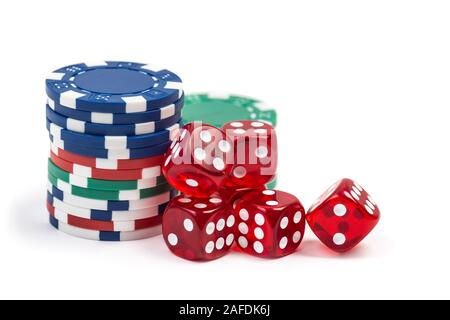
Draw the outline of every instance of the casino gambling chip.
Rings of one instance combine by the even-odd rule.
[[[131,241],[144,239],[156,236],[162,234],[162,229],[161,225],[135,231],[124,232],[106,231],[99,231],[86,229],[75,227],[57,220],[54,216],[49,215],[49,221],[52,226],[62,232],[76,237],[92,240],[105,241]]]
[[[48,172],[56,178],[72,185],[84,188],[101,190],[112,191],[116,191],[139,190],[153,188],[161,185],[168,184],[164,176],[160,176],[152,178],[136,180],[105,180],[85,177],[73,174],[63,170],[57,166],[49,159],[48,162]]]
[[[92,199],[103,200],[136,200],[143,199],[159,195],[168,191],[172,189],[169,184],[165,184],[161,185],[151,188],[136,190],[125,190],[119,191],[101,190],[85,188],[77,186],[72,185],[64,181],[57,178],[50,173],[48,173],[48,180],[59,189],[66,193],[78,196]]]
[[[138,220],[130,221],[107,221],[95,220],[87,219],[75,216],[53,207],[51,204],[47,203],[47,209],[50,215],[57,219],[59,221],[69,225],[85,229],[101,231],[105,231],[126,232],[139,230],[161,225],[162,221],[162,215],[152,217]]]
[[[273,180],[266,184],[266,188],[269,189],[275,189],[277,184],[277,178],[275,175],[275,178]]]
[[[154,207],[169,201],[175,193],[174,190],[155,196],[143,199],[137,200],[118,201],[114,200],[103,200],[91,199],[70,194],[61,190],[48,181],[47,189],[52,195],[60,200],[72,205],[90,209],[113,211],[124,211],[137,210]]]
[[[54,102],[51,98],[48,99],[47,104],[53,111],[62,116],[75,120],[97,124],[122,125],[137,125],[143,123],[155,121],[161,121],[171,117],[181,112],[184,104],[184,96],[172,104],[160,108],[138,113],[115,113],[93,112],[83,111],[66,107]]]
[[[152,157],[162,155],[166,152],[172,141],[145,148],[123,149],[113,149],[115,150],[107,149],[102,149],[88,148],[75,144],[58,139],[49,134],[49,137],[51,141],[57,148],[61,149],[84,156],[88,157],[97,158],[101,158],[113,160],[138,159]]]
[[[139,210],[123,211],[118,211],[98,210],[78,207],[73,205],[68,204],[60,200],[52,195],[51,193],[47,192],[47,203],[56,208],[65,212],[70,212],[70,214],[78,217],[92,220],[105,221],[128,221],[139,220],[154,217],[158,215],[162,215],[169,202],[164,203],[155,207],[147,208]]]
[[[152,157],[136,159],[129,159],[117,160],[98,158],[92,158],[79,155],[70,152],[59,148],[52,144],[50,146],[52,152],[58,157],[69,162],[82,165],[89,167],[101,169],[116,170],[120,170],[139,169],[147,167],[160,166],[163,162],[163,155],[160,155]]]
[[[277,120],[276,111],[268,108],[265,104],[258,100],[242,96],[227,94],[202,93],[200,94],[191,94],[185,96],[185,104],[182,112],[184,123],[199,121],[221,128],[225,123],[236,120],[258,120],[267,122],[275,128]]]
[[[162,175],[160,166],[153,167],[140,169],[120,170],[113,170],[92,168],[71,163],[61,159],[52,153],[51,152],[50,157],[52,163],[61,169],[65,171],[82,177],[98,179],[103,180],[137,180],[153,178],[158,177]]]
[[[83,141],[95,141],[102,140],[97,136],[90,137],[90,135],[106,135],[104,139],[108,139],[108,136],[126,136],[122,138],[125,143],[128,139],[133,142],[135,136],[147,135],[147,137],[141,140],[141,145],[150,145],[169,140],[173,140],[170,138],[180,129],[179,122],[181,119],[181,111],[163,120],[136,124],[120,125],[98,124],[81,121],[69,118],[58,114],[47,106],[46,111],[47,119],[58,127],[74,132],[79,133],[78,135],[75,135],[75,139],[79,139],[79,134],[87,134],[83,136],[82,135]],[[100,147],[104,147],[104,145],[100,145]],[[147,143],[142,142],[147,141]]]
[[[53,72],[46,80],[46,90],[48,97],[64,107],[92,112],[117,113],[132,113],[143,112],[173,103],[182,97],[183,92],[181,79],[175,74],[167,70],[139,63],[114,61],[106,61],[98,63],[82,63],[64,67]]]
[[[175,125],[167,130],[161,131],[154,133],[131,136],[108,136],[92,135],[84,133],[80,133],[65,129],[53,123],[47,119],[47,129],[52,136],[57,139],[68,143],[85,146],[95,149],[120,150],[129,149],[147,148],[171,141],[175,138],[179,130],[179,124]]]
[[[168,184],[161,171],[164,154],[183,126],[182,113],[184,98],[181,79],[175,74],[167,70],[133,62],[106,61],[98,63],[84,63],[72,65],[56,70],[46,80],[47,105],[46,112],[51,151],[48,163],[47,204],[51,223],[55,228],[72,235],[89,239],[109,241],[137,240],[160,234],[161,230],[162,215],[169,201],[180,193]]]

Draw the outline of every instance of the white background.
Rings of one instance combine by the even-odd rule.
[[[449,186],[450,182],[449,122],[450,90],[450,3],[446,1],[252,1],[248,0],[206,1],[29,1],[0,2],[1,62],[0,79],[1,91],[0,242],[0,298],[230,298],[449,298],[450,236]],[[264,100],[277,109],[279,116],[280,189],[295,194],[307,208],[333,181],[343,177],[353,178],[365,187],[383,210],[380,223],[361,245],[346,255],[336,255],[324,248],[309,230],[299,252],[280,260],[264,260],[234,253],[211,263],[191,263],[169,254],[161,237],[132,243],[101,243],[69,237],[49,227],[45,210],[47,139],[45,127],[45,102],[44,79],[50,71],[68,64],[106,59],[139,61],[163,65],[179,74],[184,80],[186,91],[225,91],[252,96]]]

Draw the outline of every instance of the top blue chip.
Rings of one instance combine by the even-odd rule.
[[[98,63],[84,63],[68,66],[54,71],[46,80],[46,89],[47,95],[58,103],[66,107],[86,111],[104,113],[132,113],[141,112],[166,106],[180,99],[183,94],[181,79],[175,74],[165,69],[153,68],[149,65],[130,62],[107,61]]]

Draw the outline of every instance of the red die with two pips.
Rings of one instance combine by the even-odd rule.
[[[380,218],[380,214],[378,206],[367,192],[357,183],[349,179],[342,179],[333,185],[319,197],[315,204],[308,210],[307,219],[309,225],[314,233],[326,246],[335,251],[340,252],[344,252],[353,248],[367,236],[376,225]]]

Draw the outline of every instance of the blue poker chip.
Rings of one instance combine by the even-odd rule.
[[[118,113],[129,113],[142,112],[171,104],[180,99],[183,93],[181,79],[175,74],[165,69],[155,68],[151,66],[139,63],[116,61],[105,61],[98,63],[82,63],[64,67],[53,72],[46,80],[46,91],[48,96],[59,104],[69,108],[93,112]]]
[[[69,143],[96,149],[106,149],[111,150],[145,148],[163,143],[170,142],[176,135],[180,126],[178,125],[169,128],[169,129],[148,134],[129,136],[111,136],[93,135],[75,132],[63,128],[59,126],[47,119],[46,123],[47,129],[51,135],[55,138]],[[181,120],[181,114],[178,114],[176,120]]]
[[[99,149],[87,147],[83,145],[82,146],[62,140],[56,138],[49,134],[50,139],[57,148],[71,152],[80,155],[92,158],[99,158],[115,160],[128,159],[134,159],[150,157],[161,155],[165,153],[170,145],[171,141],[153,146],[144,148],[126,149]]]
[[[163,214],[169,202],[167,202],[149,209],[149,208],[144,209],[140,210],[124,211],[100,210],[83,208],[75,206],[70,205],[53,196],[50,192],[47,191],[47,202],[56,208],[60,210],[66,210],[70,209],[70,214],[83,218],[92,220],[103,221],[129,221],[142,219],[154,216]]]
[[[53,110],[59,114],[72,119],[93,123],[102,124],[137,124],[155,121],[160,121],[172,116],[181,111],[184,105],[184,95],[181,98],[172,104],[160,108],[138,113],[103,113],[83,111],[62,106],[51,99],[48,99],[48,106]]]
[[[147,135],[146,139],[140,139],[141,141],[146,140],[148,141],[147,145],[157,144],[158,143],[169,140],[174,131],[179,128],[178,122],[181,120],[181,111],[172,116],[160,121],[156,121],[138,124],[119,125],[99,124],[76,120],[60,115],[47,106],[46,111],[46,115],[48,120],[58,126],[68,130],[82,134],[86,134],[107,136],[140,136]],[[93,140],[99,140],[96,135]],[[83,140],[90,139],[83,136]],[[129,141],[135,139],[130,137]]]

